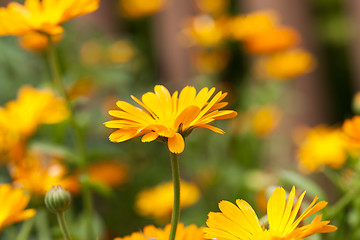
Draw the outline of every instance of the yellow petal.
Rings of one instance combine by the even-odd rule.
[[[156,139],[159,135],[159,134],[155,132],[151,132],[146,134],[141,138],[142,143],[143,142],[150,142]]]
[[[276,231],[278,230],[281,223],[282,215],[284,211],[286,198],[286,194],[284,189],[280,187],[276,188],[269,200],[268,202],[267,209],[268,220],[269,224],[269,228]]]
[[[168,144],[169,150],[173,153],[178,154],[182,152],[183,152],[185,145],[183,137],[179,133],[175,133],[173,137],[169,138],[168,139]]]

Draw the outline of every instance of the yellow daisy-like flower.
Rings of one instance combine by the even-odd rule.
[[[34,216],[36,212],[35,209],[25,209],[30,199],[29,195],[25,194],[23,190],[15,188],[8,184],[0,184],[0,204],[1,208],[0,217],[0,230],[7,226],[17,222],[23,221],[30,218]]]
[[[343,134],[340,129],[333,128],[325,126],[319,126],[315,128],[310,130],[309,130],[305,138],[301,144],[300,142],[300,147],[298,151],[298,156],[302,167],[309,171],[317,171],[321,169],[325,166],[328,166],[335,169],[341,168],[346,161],[348,152],[350,148],[347,144]]]
[[[226,119],[235,117],[237,113],[231,110],[219,110],[228,104],[222,101],[228,93],[219,92],[209,101],[216,88],[203,88],[197,95],[194,87],[187,86],[178,94],[177,90],[171,96],[169,92],[163,85],[156,85],[153,92],[145,93],[142,97],[142,102],[133,96],[131,96],[143,109],[138,108],[124,101],[118,101],[117,105],[121,110],[111,110],[108,114],[121,119],[105,122],[106,127],[119,129],[110,135],[109,139],[113,142],[122,142],[141,135],[144,135],[141,140],[143,142],[149,142],[158,139],[162,141],[167,141],[170,152],[177,154],[183,152],[185,144],[183,138],[190,134],[193,129],[198,127],[207,128],[215,132],[223,134],[225,131],[207,124],[219,119]]]
[[[62,33],[63,29],[60,24],[70,19],[95,11],[99,6],[99,0],[25,0],[24,5],[14,2],[10,2],[6,8],[0,8],[0,35],[17,35],[15,36],[24,35],[33,32],[39,32],[54,35]]]
[[[154,218],[160,222],[165,222],[170,218],[173,208],[174,197],[173,186],[172,182],[168,182],[154,187],[155,188],[146,189],[142,191],[137,195],[136,204],[136,209],[139,214],[143,216],[149,216]],[[200,192],[197,186],[193,184],[181,181],[180,207],[180,208],[184,208],[189,206],[197,202],[200,196]]]
[[[262,227],[256,214],[250,205],[243,200],[239,199],[236,202],[237,206],[230,202],[226,201],[220,201],[219,206],[221,213],[210,212],[208,217],[207,224],[208,228],[204,229],[206,239],[230,240],[300,240],[316,233],[323,233],[336,231],[337,227],[327,224],[331,221],[321,221],[321,215],[316,216],[313,221],[309,224],[299,227],[300,223],[308,217],[326,206],[328,202],[322,201],[316,203],[317,197],[310,204],[303,213],[299,215],[299,210],[305,194],[305,190],[295,203],[295,187],[293,187],[287,199],[285,190],[279,186],[273,193],[268,202],[267,209],[267,213],[269,225],[268,229]]]
[[[160,229],[155,227],[151,225],[144,227],[143,231],[141,232],[132,233],[131,235],[121,238],[116,238],[113,240],[145,240],[154,239],[163,240],[167,240],[169,239],[170,231],[170,224],[167,224],[164,229]],[[191,225],[186,227],[181,223],[180,222],[177,226],[176,237],[175,235],[175,240],[205,240],[204,236],[203,229],[198,227],[194,225]]]

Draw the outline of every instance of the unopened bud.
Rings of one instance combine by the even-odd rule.
[[[56,213],[62,212],[66,211],[69,207],[71,203],[71,196],[69,192],[65,190],[59,185],[58,186],[54,186],[46,193],[45,198],[45,204],[46,206],[51,212]]]

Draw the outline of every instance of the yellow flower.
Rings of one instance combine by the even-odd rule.
[[[69,112],[63,99],[55,96],[50,90],[38,90],[28,86],[24,86],[19,90],[17,99],[13,101],[8,102],[4,108],[0,108],[0,126],[4,126],[8,131],[20,133],[22,136],[27,137],[34,133],[39,124],[52,124],[60,122],[67,118],[69,114]]]
[[[26,34],[19,39],[20,46],[26,50],[41,52],[46,50],[48,46],[48,38],[46,35],[36,32],[32,32],[27,34]],[[52,41],[54,42],[58,42],[62,39],[63,35],[59,34],[60,35],[53,35],[52,37]]]
[[[228,104],[225,102],[221,102],[227,94],[220,91],[208,102],[216,88],[203,88],[197,95],[194,87],[186,86],[178,95],[177,91],[171,96],[168,90],[162,85],[155,85],[154,92],[148,92],[142,96],[142,102],[133,96],[131,96],[143,109],[137,108],[126,102],[118,100],[117,105],[121,110],[111,110],[108,114],[121,119],[105,122],[106,127],[119,129],[111,134],[109,138],[111,142],[122,142],[141,135],[144,135],[141,140],[143,142],[149,142],[158,138],[162,141],[167,141],[170,152],[177,154],[183,152],[185,144],[183,138],[190,134],[193,129],[199,127],[207,128],[215,132],[223,134],[225,131],[207,124],[219,119],[225,119],[235,117],[237,113],[231,110],[219,110]]]
[[[120,9],[123,15],[128,18],[139,18],[143,17],[148,16],[160,10],[164,6],[165,2],[165,0],[120,0]]]
[[[305,192],[303,192],[294,205],[295,193],[295,187],[293,187],[287,199],[285,190],[282,188],[278,188],[274,191],[267,204],[267,213],[269,228],[262,227],[256,214],[250,205],[245,201],[240,199],[236,200],[237,206],[227,201],[220,201],[219,206],[221,213],[210,212],[208,217],[207,224],[208,228],[205,229],[205,238],[209,239],[234,240],[242,239],[253,240],[299,240],[317,233],[333,232],[338,228],[327,224],[331,221],[321,221],[321,215],[316,216],[313,221],[309,224],[301,226],[301,222],[308,217],[326,206],[328,202],[322,201],[315,204],[318,198],[315,198],[302,214],[298,215],[299,211]]]
[[[198,72],[203,73],[210,74],[217,73],[224,69],[226,66],[228,62],[229,56],[228,52],[222,49],[214,49],[207,51],[206,49],[205,51],[201,50],[196,52],[195,53],[193,57],[194,65]]]
[[[252,119],[252,128],[255,134],[260,137],[265,137],[273,131],[278,125],[280,121],[281,117],[281,113],[279,109],[275,106],[269,105],[265,105],[256,110],[256,111]]]
[[[351,120],[349,119],[345,120],[342,127],[343,132],[345,133],[348,138],[346,139],[348,143],[349,143],[358,147],[360,147],[360,116],[354,116]]]
[[[272,30],[276,27],[277,22],[277,18],[274,12],[270,11],[259,11],[248,14],[244,15],[240,15],[235,17],[229,21],[228,30],[231,37],[237,40],[244,40],[255,35]]]
[[[167,221],[170,217],[172,212],[174,195],[173,190],[173,186],[172,182],[169,182],[156,186],[153,188],[143,190],[137,195],[136,204],[136,209],[139,214],[143,216],[149,216],[154,218],[158,221],[163,222]],[[180,207],[183,208],[187,207],[199,200],[200,194],[199,190],[196,185],[189,183],[181,181]]]
[[[289,79],[310,72],[314,67],[315,63],[313,56],[309,53],[303,50],[299,49],[290,50],[285,52],[278,53],[270,57],[266,61],[265,66],[267,73],[271,76],[276,78],[280,80],[283,79]]]
[[[229,0],[196,0],[196,4],[202,13],[209,14],[214,16],[218,16],[223,14],[226,12],[228,5]]]
[[[190,40],[193,45],[196,44],[203,46],[210,47],[214,47],[219,45],[223,43],[225,39],[226,35],[226,27],[223,26],[226,25],[227,19],[223,18],[215,19],[209,15],[200,15],[189,20],[188,27],[183,30],[184,35]]]
[[[318,126],[308,132],[305,138],[301,144],[298,153],[298,157],[300,161],[301,166],[310,171],[317,171],[326,166],[337,169],[343,166],[347,158],[348,147],[346,143],[345,139],[340,129],[337,129],[325,126]]]
[[[293,29],[289,27],[281,27],[272,29],[260,33],[245,39],[245,49],[248,53],[255,54],[267,54],[276,52],[281,51],[293,46],[299,42],[300,38],[299,34]]]
[[[66,177],[67,171],[65,166],[55,157],[44,153],[39,151],[30,151],[27,155],[22,161],[15,164],[10,167],[10,172],[13,179],[14,184],[25,189],[31,193],[35,195],[43,195],[54,186],[61,185],[64,189],[68,190],[73,193],[77,192],[79,189],[79,185],[76,179],[71,177]]]
[[[122,164],[115,161],[105,161],[101,162],[97,162],[90,165],[89,166],[87,170],[88,170],[89,177],[91,181],[100,183],[108,187],[114,187],[124,182],[127,174],[126,167]]]
[[[7,7],[0,8],[0,35],[15,35],[17,36],[35,32],[45,33],[51,35],[62,34],[63,29],[60,24],[70,19],[95,11],[99,5],[99,0],[61,0],[63,1],[55,0],[25,0],[24,5],[14,2],[9,3]]]
[[[14,188],[8,184],[0,184],[0,204],[1,208],[0,219],[0,230],[7,226],[17,222],[23,221],[30,218],[34,216],[36,212],[35,209],[25,209],[30,199],[29,195],[25,194],[23,190]]]
[[[124,63],[129,61],[134,57],[135,53],[134,47],[133,46],[129,41],[121,40],[113,43],[107,50],[107,54],[110,61],[110,62],[117,63]]]
[[[163,240],[167,240],[169,239],[170,231],[170,224],[167,224],[164,229],[160,229],[155,227],[151,225],[144,227],[143,231],[139,232],[133,233],[131,235],[121,238],[116,238],[113,240],[145,240],[154,239]],[[191,225],[186,227],[181,223],[180,222],[177,226],[176,237],[175,235],[175,240],[205,240],[203,236],[204,236],[203,229],[198,227],[194,225]]]

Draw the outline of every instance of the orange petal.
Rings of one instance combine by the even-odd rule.
[[[185,145],[184,140],[181,134],[177,133],[175,133],[173,137],[169,138],[168,139],[168,144],[169,150],[173,153],[178,154],[182,152],[183,152],[184,148]]]

